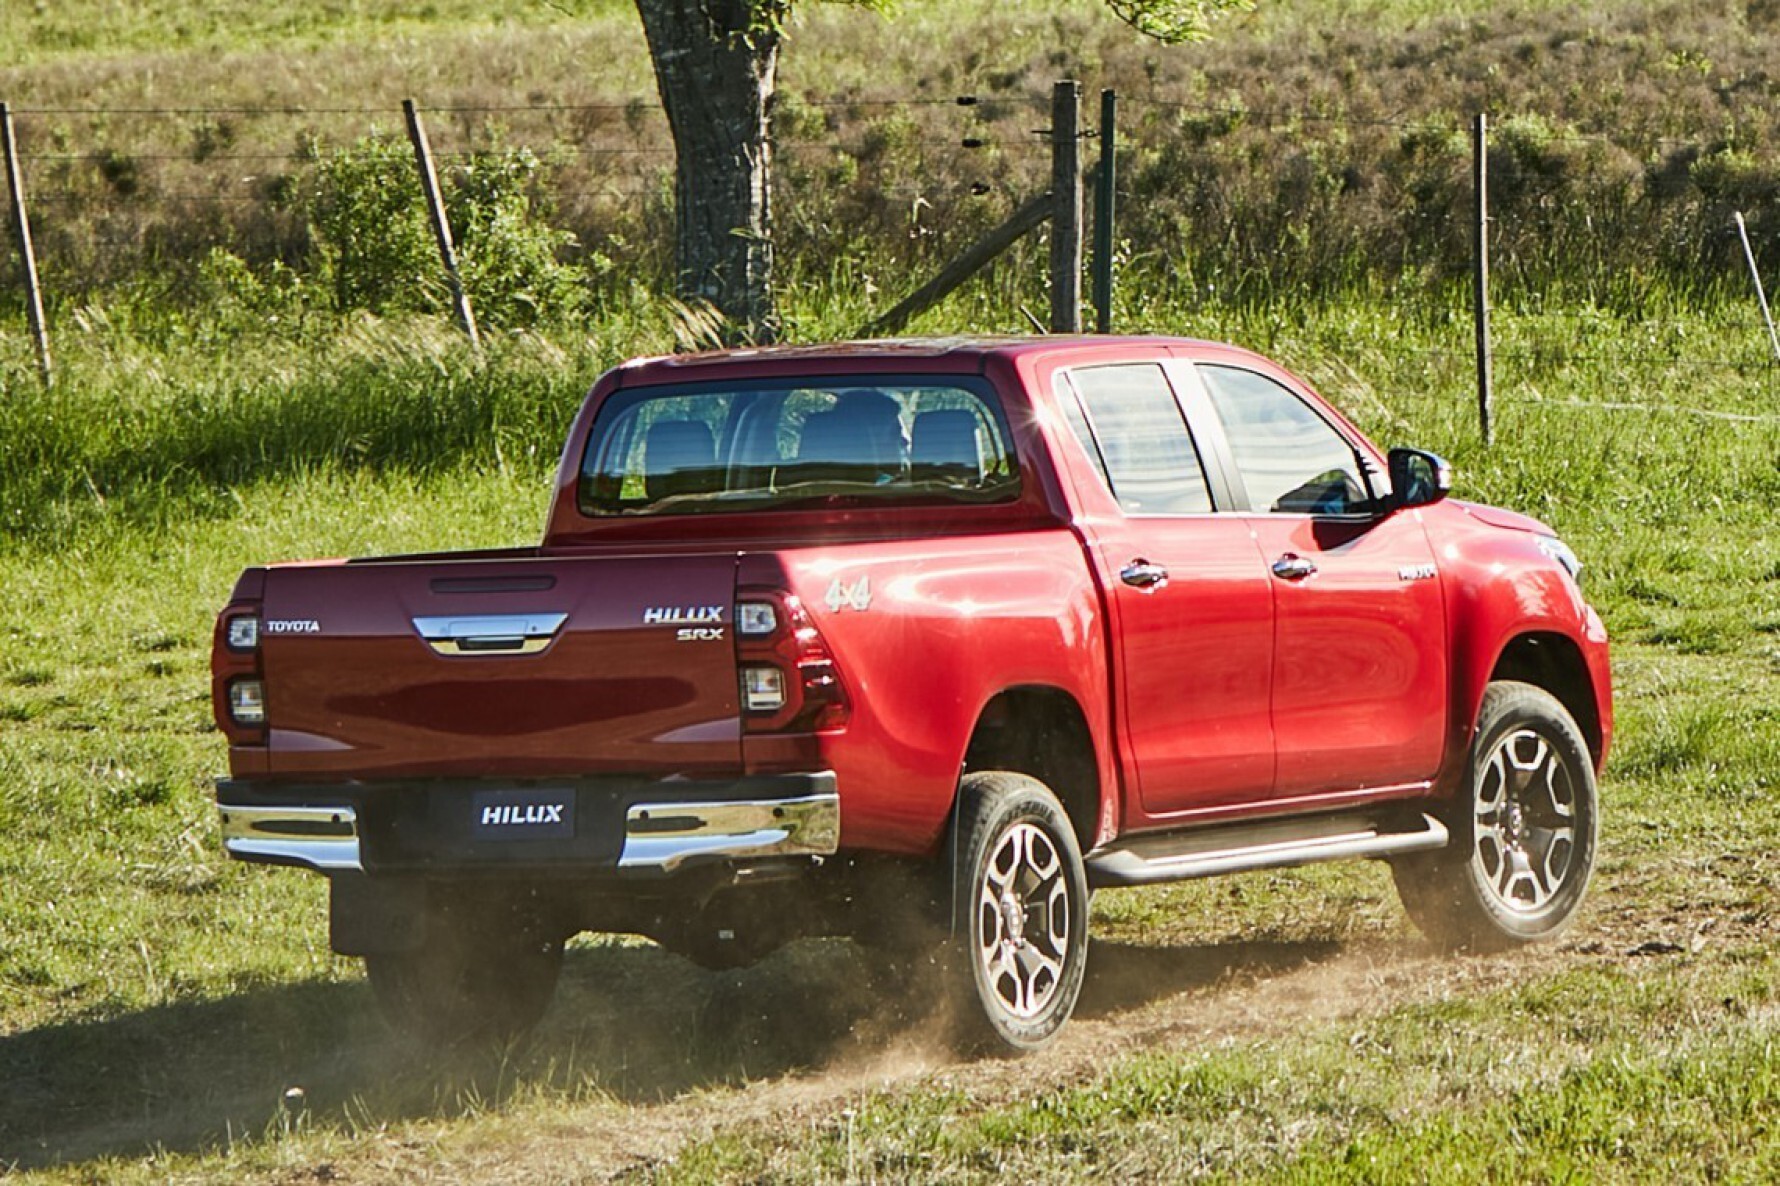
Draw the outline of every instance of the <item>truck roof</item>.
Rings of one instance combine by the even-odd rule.
[[[757,377],[827,373],[840,369],[856,372],[982,373],[994,357],[1010,362],[1019,357],[1096,349],[1125,352],[1133,346],[1212,347],[1219,344],[1169,336],[964,336],[867,340],[832,343],[733,348],[699,353],[638,358],[619,367],[619,386],[643,386],[687,381],[695,371],[698,379],[720,379],[743,375]]]

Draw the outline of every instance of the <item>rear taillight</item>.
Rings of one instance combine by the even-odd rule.
[[[237,678],[228,684],[228,705],[229,715],[235,724],[253,729],[262,728],[266,719],[264,684],[262,680],[255,678]]]
[[[217,620],[212,649],[212,685],[213,711],[217,726],[234,746],[264,744],[267,719],[264,675],[261,663],[261,622],[258,604],[235,603],[226,608]]]
[[[778,629],[778,608],[772,600],[745,600],[738,602],[736,614],[736,629],[740,636],[757,639],[769,637]]]
[[[736,608],[737,660],[745,731],[752,733],[818,732],[844,727],[850,715],[850,703],[827,644],[796,597],[780,590],[743,590]]]
[[[223,631],[225,644],[230,650],[238,652],[250,652],[258,649],[260,636],[260,620],[258,616],[250,613],[240,613],[232,615],[225,615]]]

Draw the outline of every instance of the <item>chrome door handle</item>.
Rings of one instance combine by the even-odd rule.
[[[1129,585],[1146,590],[1166,584],[1168,577],[1168,571],[1164,567],[1139,559],[1131,562],[1121,570],[1120,577],[1123,582]]]
[[[1271,567],[1272,572],[1279,578],[1291,581],[1303,580],[1317,572],[1317,567],[1312,561],[1292,553],[1287,553],[1275,561]]]

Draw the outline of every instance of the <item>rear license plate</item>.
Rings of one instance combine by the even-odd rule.
[[[573,839],[575,797],[572,789],[543,790],[475,792],[471,802],[471,832],[478,839],[503,840]]]

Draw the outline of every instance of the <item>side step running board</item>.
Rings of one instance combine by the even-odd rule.
[[[1376,857],[1445,847],[1450,839],[1446,826],[1425,813],[1415,821],[1400,819],[1387,828],[1377,817],[1360,813],[1296,818],[1253,824],[1204,828],[1138,836],[1090,853],[1085,860],[1089,884],[1095,888],[1142,885],[1339,859]]]

